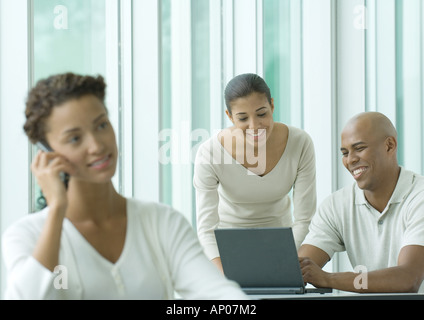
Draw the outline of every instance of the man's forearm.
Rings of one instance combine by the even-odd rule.
[[[344,291],[347,291],[363,293],[369,293],[412,292],[418,292],[421,283],[421,279],[417,279],[407,268],[399,267],[395,267],[369,272],[363,269],[360,273],[351,272],[329,273],[326,275],[328,287]]]

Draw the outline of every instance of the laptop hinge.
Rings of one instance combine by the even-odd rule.
[[[246,287],[241,289],[247,294],[300,294],[304,293],[304,288],[300,287],[252,287],[246,288]]]

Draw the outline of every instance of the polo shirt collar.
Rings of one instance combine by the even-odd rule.
[[[400,203],[410,192],[413,184],[414,177],[413,172],[407,170],[400,166],[400,174],[394,191],[390,199],[388,204],[396,203]],[[355,181],[355,204],[359,205],[363,204],[367,204],[368,202],[365,197],[364,191],[359,188]]]

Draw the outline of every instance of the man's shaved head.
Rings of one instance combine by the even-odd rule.
[[[397,140],[397,132],[394,126],[388,117],[381,113],[377,112],[364,112],[357,115],[350,119],[343,130],[344,131],[352,128],[352,126],[359,128],[362,130],[367,130],[367,134],[368,133],[380,138],[385,139],[388,137],[393,137]]]

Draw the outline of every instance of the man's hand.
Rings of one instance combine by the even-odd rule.
[[[330,287],[329,282],[329,278],[330,274],[322,270],[320,266],[319,266],[309,258],[299,257],[299,260],[302,273],[303,279],[305,283],[309,283],[318,288],[325,288]]]

